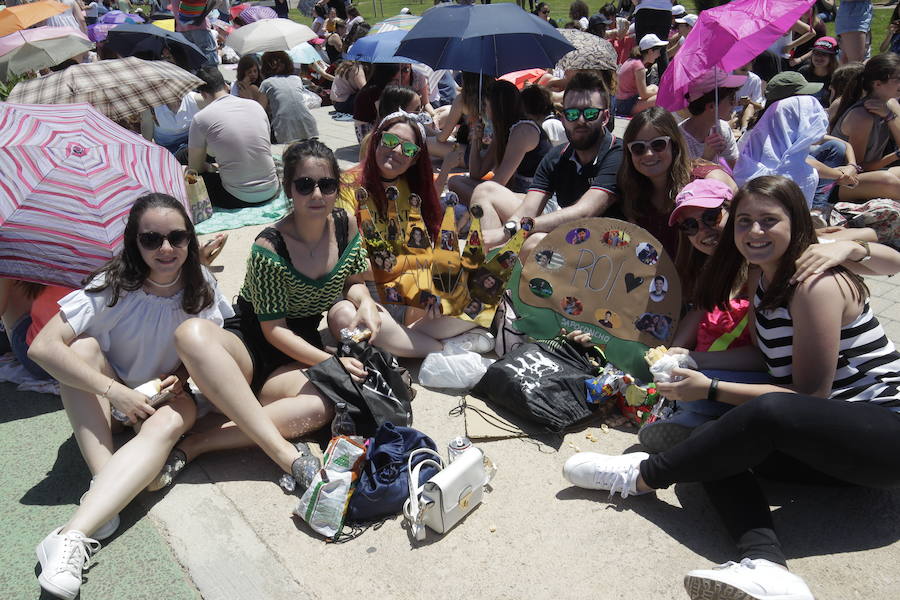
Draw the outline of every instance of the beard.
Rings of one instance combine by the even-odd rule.
[[[572,138],[569,132],[566,132],[569,142],[575,150],[585,150],[597,145],[603,134],[604,127],[594,127],[589,134],[576,140]]]

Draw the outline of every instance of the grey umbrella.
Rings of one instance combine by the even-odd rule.
[[[611,43],[593,34],[575,29],[559,29],[559,31],[576,49],[563,56],[557,63],[556,67],[563,70],[574,69],[595,69],[616,71],[617,67],[617,55]]]

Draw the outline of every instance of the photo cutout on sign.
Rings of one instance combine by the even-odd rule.
[[[664,315],[647,312],[641,315],[635,322],[635,328],[641,332],[648,333],[658,340],[665,341],[669,336],[673,322],[671,317]]]
[[[396,256],[391,252],[387,250],[378,250],[370,254],[371,262],[375,268],[385,271],[391,271],[396,267],[397,263]]]
[[[553,293],[552,285],[546,280],[541,278],[534,278],[529,281],[529,288],[533,294],[539,297],[544,298],[550,297]]]
[[[586,228],[580,227],[570,230],[566,236],[566,240],[569,244],[576,245],[586,242],[590,237],[590,231]]]
[[[577,298],[573,296],[567,296],[560,303],[563,313],[572,316],[579,316],[583,311],[583,303]]]
[[[657,275],[653,279],[650,285],[650,291],[649,296],[652,301],[656,302],[660,302],[664,300],[668,291],[668,281],[666,277],[661,275]]]
[[[535,253],[535,259],[536,264],[543,268],[551,270],[557,270],[565,265],[565,259],[562,254],[551,249],[547,249]]]
[[[456,251],[456,236],[455,232],[448,230],[442,230],[440,233],[440,249],[448,251]]]
[[[623,247],[628,245],[631,240],[630,234],[622,230],[611,230],[604,233],[602,237],[603,242],[608,245],[614,247]]]
[[[483,307],[483,303],[478,300],[474,299],[470,299],[463,311],[465,315],[473,319],[482,311]]]
[[[635,252],[638,259],[644,264],[653,266],[657,264],[659,260],[659,253],[650,243],[644,242],[637,245]]]
[[[599,309],[596,313],[597,322],[602,326],[608,329],[613,329],[619,327],[619,318],[613,311],[604,309]]]
[[[428,242],[427,237],[423,228],[418,226],[413,226],[410,230],[407,246],[411,248],[423,249],[428,248]]]
[[[402,298],[401,295],[395,287],[391,286],[384,286],[385,300],[388,302],[402,302]]]

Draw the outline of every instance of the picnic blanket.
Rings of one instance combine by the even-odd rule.
[[[259,206],[236,209],[225,209],[214,207],[212,216],[195,226],[196,233],[200,235],[213,233],[225,230],[229,230],[251,225],[255,225],[273,222],[281,218],[289,211],[290,205],[289,200],[282,191],[276,199]]]

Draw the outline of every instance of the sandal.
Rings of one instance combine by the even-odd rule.
[[[165,463],[160,472],[148,485],[146,490],[151,492],[160,490],[171,485],[187,464],[187,457],[184,451],[174,448],[170,453]]]

